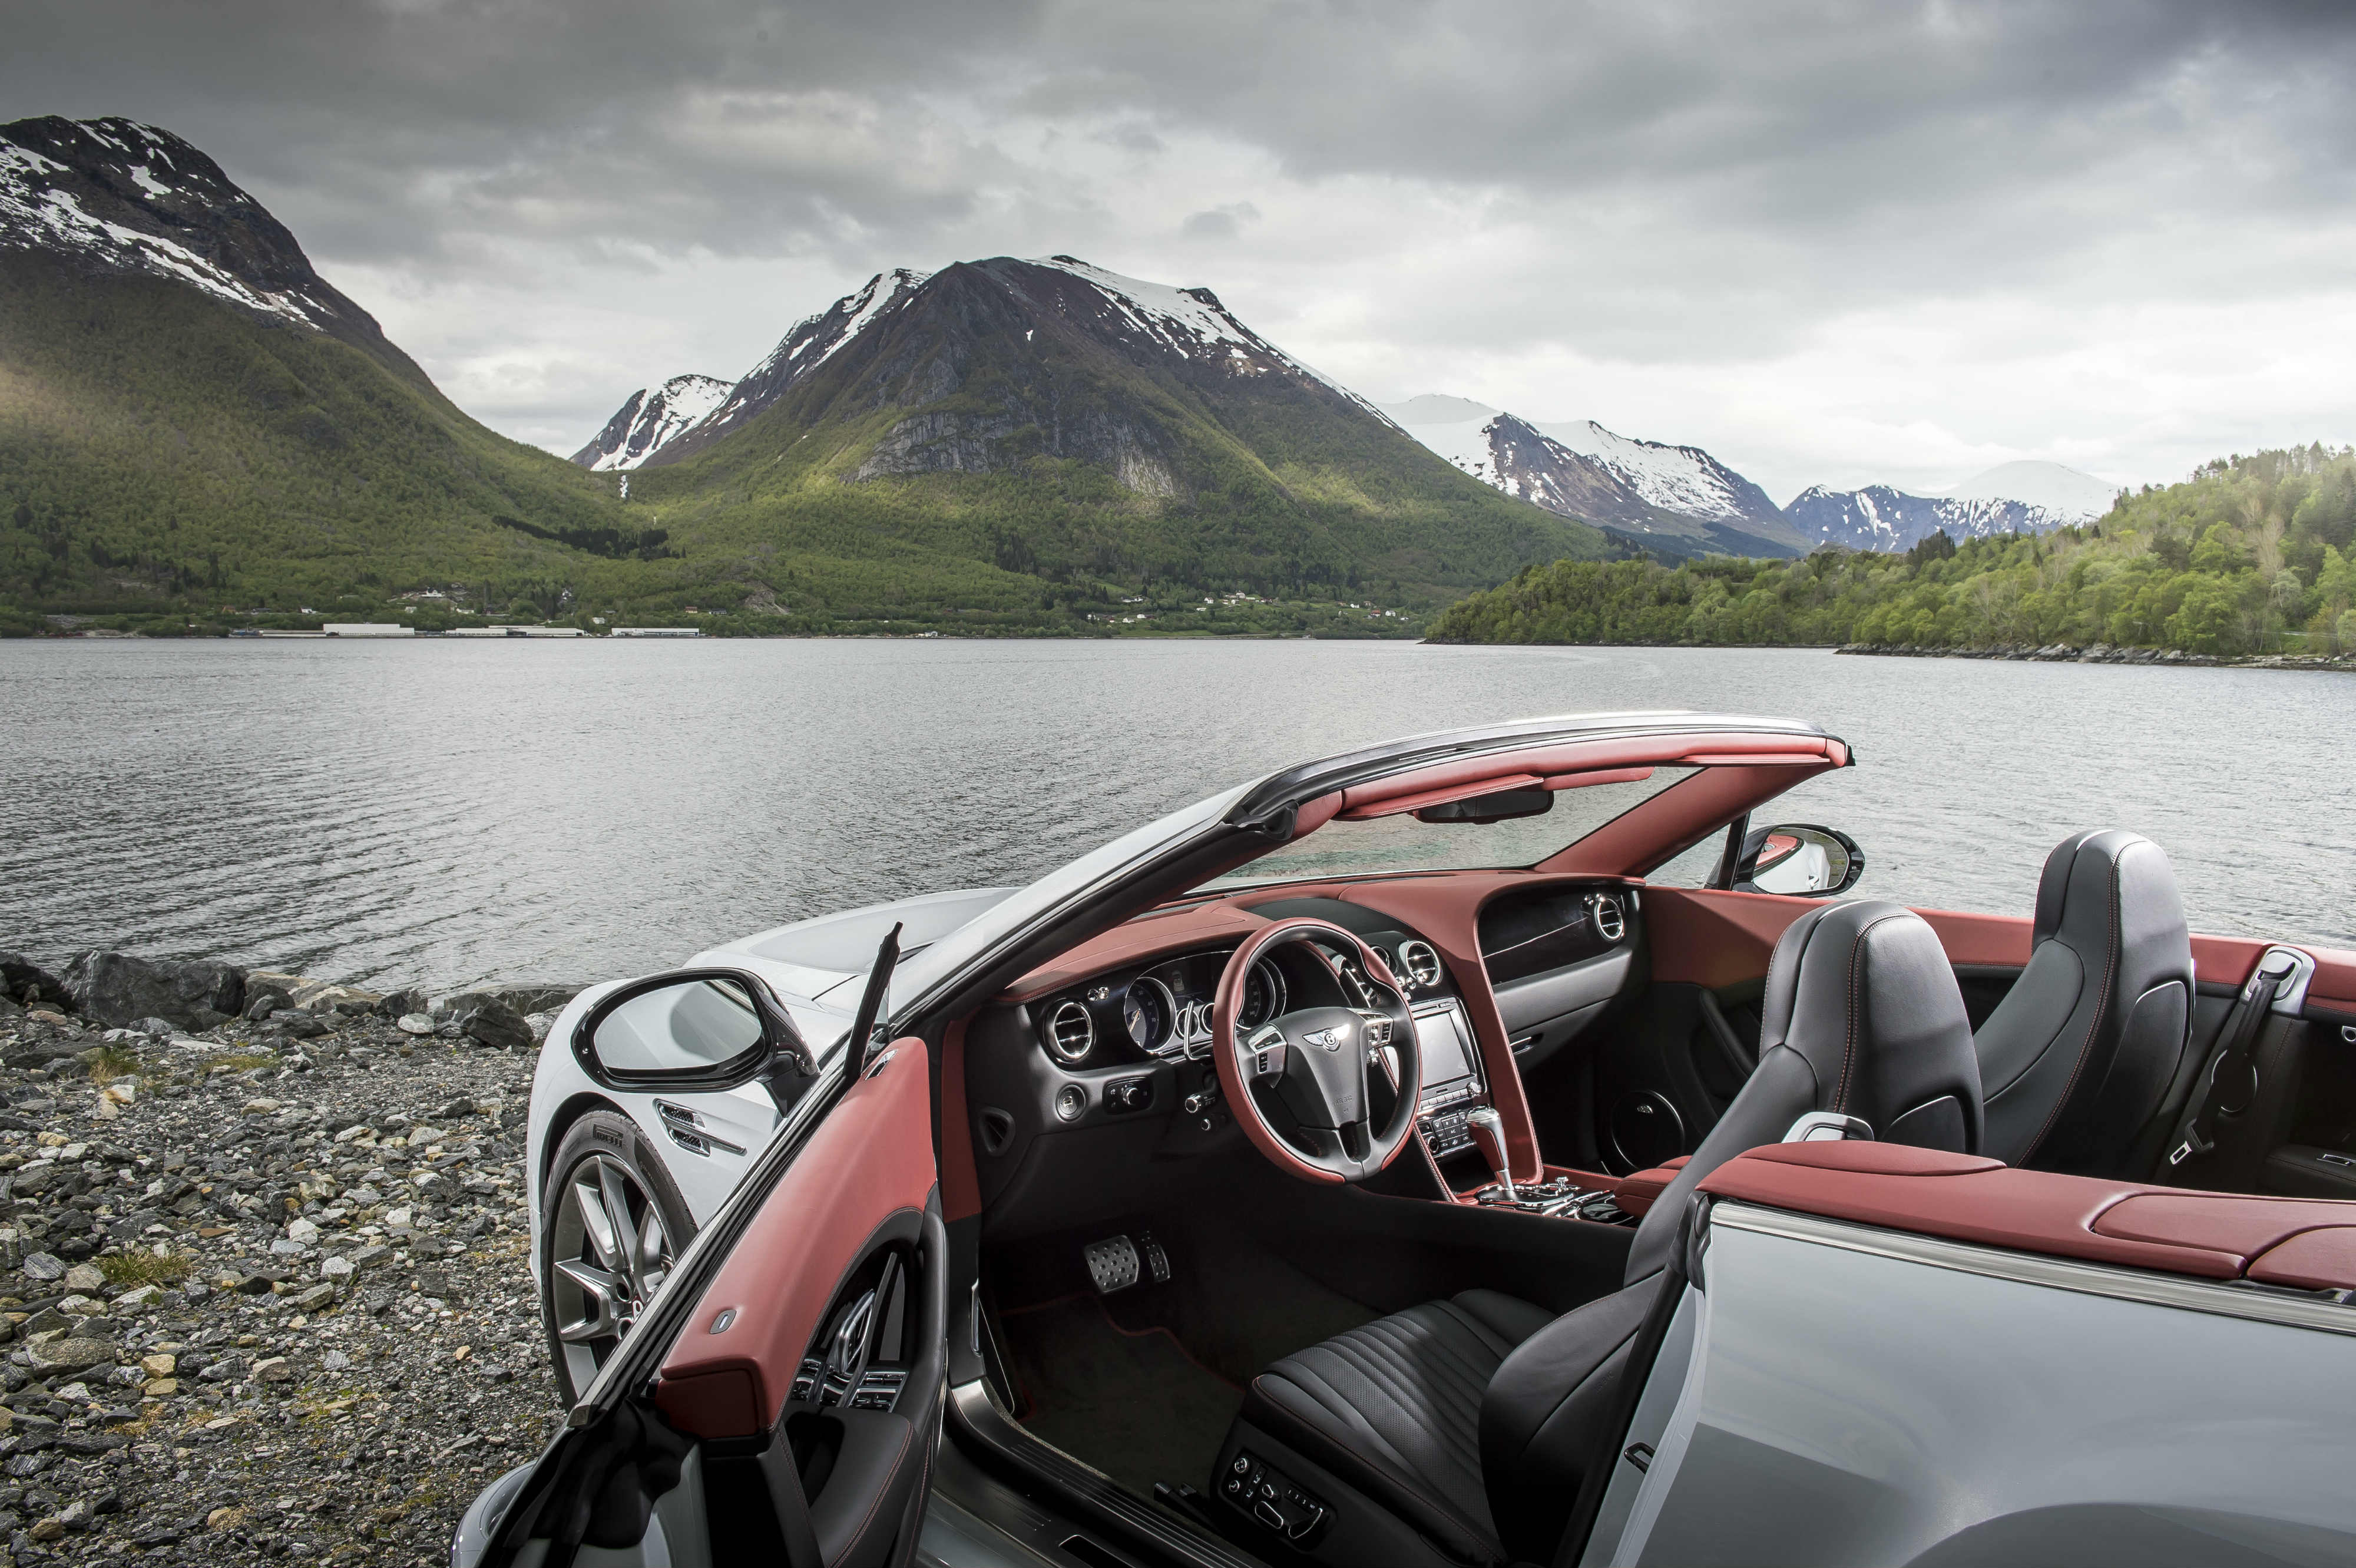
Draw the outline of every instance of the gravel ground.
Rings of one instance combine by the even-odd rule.
[[[521,1156],[533,1053],[529,1041],[414,1036],[378,1012],[338,1011],[329,1003],[195,1033],[112,1029],[0,1000],[0,1565],[121,1560],[213,1564],[259,1561],[441,1563],[457,1516],[483,1484],[535,1454],[561,1415],[529,1275]]]

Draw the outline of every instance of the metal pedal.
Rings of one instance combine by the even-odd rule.
[[[1105,1240],[1089,1243],[1083,1247],[1083,1259],[1094,1287],[1099,1295],[1108,1295],[1138,1284],[1141,1276],[1140,1251],[1127,1235],[1119,1235]]]
[[[1083,1246],[1083,1259],[1095,1290],[1101,1295],[1108,1295],[1147,1281],[1156,1284],[1168,1283],[1173,1273],[1166,1251],[1149,1232],[1141,1232],[1134,1241],[1125,1234]]]

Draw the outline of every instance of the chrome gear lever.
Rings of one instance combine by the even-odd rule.
[[[1472,1110],[1467,1115],[1466,1125],[1472,1140],[1489,1165],[1501,1199],[1507,1204],[1518,1203],[1519,1197],[1511,1175],[1503,1119],[1494,1106],[1483,1105]]]

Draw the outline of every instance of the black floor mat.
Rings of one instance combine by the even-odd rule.
[[[1030,1407],[1023,1423],[1033,1433],[1149,1499],[1156,1480],[1205,1487],[1222,1441],[1241,1402],[1241,1389],[1194,1363],[1167,1331],[1128,1332],[1114,1326],[1098,1299],[1081,1295],[1006,1314],[999,1321],[1016,1378]]]

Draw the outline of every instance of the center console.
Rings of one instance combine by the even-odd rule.
[[[1470,1111],[1488,1099],[1470,1023],[1461,1002],[1451,997],[1418,1004],[1411,1009],[1423,1082],[1419,1110],[1419,1132],[1435,1162],[1472,1150],[1472,1142],[1468,1122]]]

